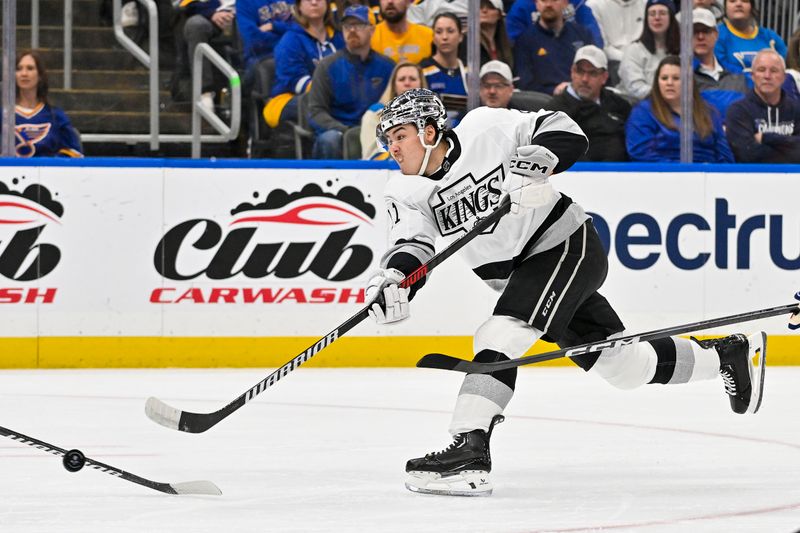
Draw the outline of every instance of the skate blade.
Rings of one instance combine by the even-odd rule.
[[[767,334],[764,331],[748,336],[749,350],[748,356],[750,364],[751,384],[752,395],[746,412],[754,414],[758,411],[761,405],[763,396],[764,381],[766,366]]]
[[[435,473],[419,472],[411,473],[405,483],[406,488],[410,491],[417,493],[450,496],[479,497],[492,495],[493,488],[487,472],[481,471],[474,472],[467,472],[445,477]]]

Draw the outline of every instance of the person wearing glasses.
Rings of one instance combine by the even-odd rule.
[[[632,109],[629,102],[605,86],[609,77],[607,56],[601,49],[591,44],[581,48],[577,51],[571,69],[571,82],[565,91],[551,99],[545,108],[556,111],[563,111],[579,125],[589,139],[589,151],[580,159],[588,161],[628,161],[625,138],[625,123]]]
[[[345,48],[323,59],[315,69],[308,95],[309,123],[315,133],[313,156],[318,159],[341,159],[343,135],[347,129],[358,126],[365,111],[379,99],[389,81],[395,63],[391,59],[371,49],[371,39],[375,27],[370,23],[369,8],[363,5],[352,5],[344,11],[342,20]]]

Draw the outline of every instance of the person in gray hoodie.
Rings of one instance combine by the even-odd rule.
[[[800,102],[789,95],[781,88],[786,75],[784,59],[775,50],[766,49],[758,52],[753,62],[752,75],[755,87],[745,98],[731,105],[726,116],[726,132],[737,162],[800,163]]]

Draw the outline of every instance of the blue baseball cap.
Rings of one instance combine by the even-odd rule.
[[[348,18],[355,18],[364,23],[370,24],[369,13],[368,7],[364,5],[357,4],[349,6],[345,10],[342,19],[342,23]]]
[[[668,8],[671,13],[676,13],[676,8],[673,0],[647,0],[646,5],[646,11],[650,7],[654,5],[663,5]]]

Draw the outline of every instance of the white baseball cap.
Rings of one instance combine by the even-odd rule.
[[[491,60],[482,66],[479,73],[479,78],[481,79],[486,75],[491,73],[498,74],[510,83],[513,83],[513,76],[509,65],[499,60]]]
[[[717,24],[716,19],[712,12],[705,8],[694,8],[692,14],[693,24],[700,24],[713,29],[717,29]]]
[[[505,14],[503,2],[502,0],[488,0],[493,6],[496,10],[497,9],[501,11],[501,13]]]
[[[573,60],[573,65],[582,60],[585,60],[592,64],[594,67],[608,70],[608,60],[603,50],[594,45],[587,45],[578,49]]]

